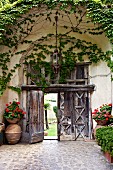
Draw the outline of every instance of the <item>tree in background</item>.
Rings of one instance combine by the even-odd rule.
[[[50,104],[49,103],[45,103],[44,105],[45,113],[45,117],[46,129],[49,129],[48,121],[47,114],[47,110],[50,109]]]
[[[57,106],[53,106],[53,110],[55,113],[57,119],[58,106],[57,108]]]

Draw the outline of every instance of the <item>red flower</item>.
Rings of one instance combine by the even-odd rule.
[[[9,109],[7,108],[4,110],[7,112],[9,112]]]
[[[18,111],[19,111],[19,108],[17,106],[15,110]]]
[[[9,106],[7,103],[6,106]]]
[[[98,112],[98,109],[93,110],[96,112]]]
[[[20,102],[16,102],[16,104],[20,104]]]
[[[107,120],[109,120],[108,116],[106,119]]]
[[[112,107],[112,103],[108,104],[108,105]]]
[[[26,112],[22,112],[22,114],[26,114]]]
[[[23,112],[23,110],[21,109],[19,109],[18,112]]]
[[[14,113],[12,113],[12,116],[14,116]]]

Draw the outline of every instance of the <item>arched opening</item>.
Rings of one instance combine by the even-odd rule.
[[[87,20],[86,15],[86,10],[82,7],[78,7],[76,12],[71,15],[70,8],[65,11],[60,10],[58,6],[52,10],[48,10],[47,6],[42,7],[32,9],[25,17],[21,18],[22,29],[24,26],[24,33],[22,35],[23,40],[21,39],[17,49],[14,55],[20,58],[23,56],[23,60],[27,67],[24,68],[28,74],[27,78],[21,77],[20,84],[32,85],[33,88],[36,83],[39,86],[43,87],[45,80],[45,76],[48,83],[51,80],[47,73],[46,61],[50,63],[50,55],[54,50],[56,48],[55,43],[55,22],[54,18],[56,15],[56,11],[58,11],[58,46],[62,53],[64,63],[66,67],[62,67],[61,72],[66,69],[67,73],[63,72],[63,78],[60,72],[60,76],[61,77],[57,76],[57,81],[54,76],[50,84],[56,84],[60,78],[60,83],[71,85],[86,85],[90,85],[89,77],[82,77],[82,75],[88,71],[84,71],[83,64],[87,65],[87,62],[95,60],[99,60],[100,55],[98,55],[98,51],[101,47],[103,51],[110,48],[108,41],[104,34],[100,35],[93,35],[93,29],[99,26],[91,23],[91,21]],[[90,70],[89,74],[93,84],[97,83],[98,79],[94,80],[95,76],[94,72],[98,78],[97,68],[94,63],[93,66],[89,66]],[[29,92],[24,92],[23,97],[23,102],[22,100],[23,105],[29,113],[29,109],[27,102],[29,103],[30,98],[29,97]],[[78,74],[75,79],[73,76],[76,75],[76,70],[72,69],[73,67],[73,58],[75,62],[74,68],[77,62],[81,64],[78,68]],[[29,114],[27,116],[28,119],[24,120],[25,128],[26,130],[26,122],[29,123]],[[103,45],[100,41],[100,37],[103,37],[105,44]],[[27,18],[30,14],[31,21],[27,20]],[[79,93],[77,98],[81,98],[81,93]],[[37,69],[33,70],[35,66],[38,66]],[[74,73],[70,74],[70,69]],[[107,74],[110,79],[111,74]],[[109,85],[111,82],[109,79],[108,83]],[[93,28],[90,31],[89,28]],[[27,37],[26,35],[25,31],[27,32]],[[96,42],[97,46],[94,46]],[[68,76],[64,76],[68,73]],[[27,126],[31,126],[28,123]],[[19,19],[18,23],[21,21]],[[25,75],[24,73],[20,75]],[[16,82],[14,78],[13,81]],[[36,123],[37,120],[33,122]],[[98,34],[98,31],[95,32]],[[104,45],[106,44],[106,48]],[[104,53],[99,52],[102,54]],[[12,60],[13,63],[13,57]],[[85,54],[84,52],[85,49]],[[84,57],[84,62],[83,60]],[[95,70],[96,67],[96,72]],[[101,95],[102,97],[102,92]],[[69,120],[70,122],[70,117]],[[107,70],[108,73],[108,69]]]

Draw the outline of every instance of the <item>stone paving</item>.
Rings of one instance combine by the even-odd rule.
[[[101,151],[100,152],[100,147],[95,143],[97,142],[73,141],[62,141],[58,142],[57,140],[45,140],[41,143],[31,144],[22,144],[22,143],[14,145],[4,145],[0,146],[0,170],[113,170],[113,165],[110,165],[105,159]]]

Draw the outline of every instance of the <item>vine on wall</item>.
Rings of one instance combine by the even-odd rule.
[[[45,1],[47,0],[17,0],[19,1],[10,0],[8,1],[2,0],[0,6],[0,48],[4,47],[8,47],[9,51],[0,54],[0,65],[2,70],[2,74],[0,76],[0,95],[2,95],[7,86],[10,81],[13,74],[17,68],[22,67],[18,62],[10,71],[8,66],[10,62],[12,57],[16,56],[17,58],[20,53],[25,56],[24,64],[29,65],[30,63],[38,74],[43,66],[46,70],[46,73],[51,75],[49,76],[54,79],[50,62],[45,61],[46,57],[52,53],[55,48],[55,45],[51,44],[48,45],[47,42],[56,37],[55,35],[50,33],[45,36],[43,36],[35,41],[27,40],[27,38],[31,33],[37,22],[41,17],[45,17],[45,21],[48,21],[54,25],[55,24],[51,17],[55,12],[57,7],[59,17],[61,16],[60,11],[64,11],[66,16],[74,14],[77,24],[75,25],[72,24],[70,28],[67,24],[62,26],[64,30],[65,30],[63,34],[58,33],[58,38],[60,43],[58,48],[62,51],[62,58],[60,78],[59,83],[64,83],[67,76],[74,67],[75,63],[79,61],[83,61],[85,56],[88,56],[89,61],[97,63],[101,60],[106,61],[112,72],[113,70],[113,62],[109,56],[113,54],[113,51],[108,51],[107,50],[105,54],[96,44],[93,44],[84,40],[76,39],[71,33],[85,34],[86,33],[93,35],[99,35],[104,32],[109,39],[112,45],[113,41],[113,21],[112,23],[113,8],[112,1],[104,0],[80,0],[82,1],[74,0],[70,0],[66,1],[58,0],[57,1],[51,0]],[[27,76],[29,77],[38,85],[46,87],[49,82],[47,82],[44,75],[40,73],[37,77],[32,74],[28,71]],[[85,22],[88,24],[92,22],[94,23],[94,27],[92,28],[89,27],[84,29],[84,28],[80,29],[83,21],[85,15],[90,19]],[[20,44],[28,44],[29,48],[22,50],[17,52],[18,46]],[[15,87],[9,87],[12,89],[21,92]],[[82,5],[85,9],[83,12],[81,9]],[[43,6],[43,12],[40,12]],[[64,17],[62,13],[62,18]],[[79,50],[79,52],[75,51]]]

